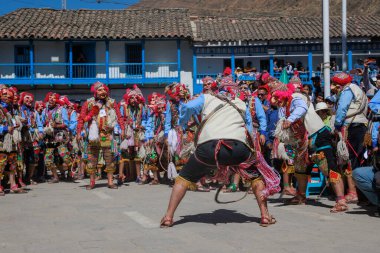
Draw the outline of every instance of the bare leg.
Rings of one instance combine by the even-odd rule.
[[[267,199],[262,195],[262,191],[265,189],[265,185],[262,179],[258,179],[252,182],[252,188],[254,193],[256,197],[257,202],[260,209],[261,215],[261,220],[260,225],[263,226],[268,226],[275,223],[276,221],[269,213],[267,203]]]
[[[307,180],[308,176],[305,174],[295,174],[295,176],[297,179],[298,186],[298,190],[296,196],[293,198],[285,201],[286,204],[296,205],[305,204],[306,202],[306,194]]]
[[[171,226],[173,222],[173,220],[174,214],[178,206],[185,195],[187,191],[189,184],[182,182],[176,181],[176,182],[173,187],[168,207],[165,215],[162,221],[161,222],[161,226]]]

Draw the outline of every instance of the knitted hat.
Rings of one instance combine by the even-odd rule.
[[[342,72],[335,74],[332,78],[332,82],[343,86],[347,84],[352,83],[350,82],[354,79],[351,76],[344,72]]]

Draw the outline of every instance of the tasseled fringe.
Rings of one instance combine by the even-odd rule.
[[[125,138],[120,145],[120,149],[123,150],[127,150],[129,146],[128,147],[128,142]]]
[[[281,144],[280,142],[277,148],[277,157],[275,158],[282,159],[288,161],[290,160],[290,158],[287,154],[285,147],[285,144],[281,142]]]
[[[90,142],[99,142],[100,138],[99,140],[99,129],[97,123],[94,121],[93,120],[89,128],[89,137],[88,137]]]
[[[22,140],[21,133],[20,131],[15,129],[13,132],[12,136],[13,140],[13,141],[15,144],[19,144]],[[30,134],[29,131],[28,134]]]
[[[190,157],[190,155],[194,153],[195,149],[194,142],[190,142],[188,143],[184,143],[184,144],[181,151],[179,155],[181,158],[185,158]]]
[[[12,150],[13,145],[12,144],[12,138],[13,138],[11,134],[7,133],[4,138],[3,147],[3,149],[7,152],[11,152]]]
[[[196,184],[187,180],[184,178],[180,176],[177,176],[175,180],[175,184],[180,184],[186,187],[190,190],[195,191],[197,188]]]
[[[117,121],[117,116],[115,110],[111,109],[112,110],[108,110],[107,121],[107,125],[111,128],[113,129],[116,125]]]
[[[176,168],[173,162],[170,162],[168,166],[167,173],[168,179],[175,179],[178,175],[177,170],[176,172]]]
[[[276,193],[280,192],[281,188],[280,187],[280,176],[278,172],[268,165],[260,151],[257,154],[257,168],[262,176],[263,176],[265,183],[265,188],[262,192],[263,197],[267,197]]]
[[[176,129],[171,129],[168,134],[168,145],[169,151],[172,156],[175,154],[177,148],[178,142],[177,134],[175,130]]]
[[[134,133],[132,128],[130,128],[132,127],[128,125],[127,128],[126,133],[127,131],[126,136],[126,138],[128,146],[132,147],[135,146],[134,137]]]
[[[76,154],[79,150],[79,146],[76,138],[73,138],[72,145],[74,151]]]
[[[139,147],[138,156],[139,158],[144,159],[146,156],[146,150],[144,146],[145,145],[141,145],[140,149]]]
[[[292,145],[296,145],[297,141],[294,137],[292,130],[290,128],[286,129],[282,129],[283,121],[284,123],[285,118],[283,118],[278,121],[275,131],[275,136],[282,142],[286,144]]]
[[[343,138],[341,133],[339,133],[339,140],[337,144],[337,153],[339,160],[345,162],[349,161],[349,152],[346,143]]]
[[[53,136],[54,132],[54,130],[50,125],[50,124],[46,127],[44,127],[44,132],[46,135]]]

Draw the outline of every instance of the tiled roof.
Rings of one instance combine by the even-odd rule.
[[[197,41],[205,42],[210,41],[240,41],[271,40],[322,39],[322,17],[275,17],[241,18],[203,17],[190,17],[188,9],[135,9],[113,10],[69,10],[35,9],[24,8],[0,17],[0,39],[32,39],[63,40],[72,39],[76,40],[101,39],[115,40],[120,39],[161,38],[191,38]],[[361,17],[348,17],[347,22],[347,37],[380,37],[380,24],[376,17],[365,16]],[[341,21],[339,17],[332,17],[330,23],[330,37],[341,37]]]
[[[255,18],[226,18],[202,17],[196,18],[192,18],[194,41],[245,41],[268,40],[285,40],[308,39],[322,39],[323,29],[322,17],[294,18],[275,17]],[[376,17],[349,17],[347,20],[347,37],[380,37],[380,23]],[[333,16],[330,20],[330,37],[341,37],[341,18]]]
[[[135,10],[131,9],[119,10],[64,10],[42,9],[19,9],[0,18],[0,39],[48,39],[52,40],[77,39],[127,39],[150,38],[192,38],[192,34],[188,11],[187,9],[155,9]]]

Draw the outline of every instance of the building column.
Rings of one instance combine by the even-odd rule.
[[[309,74],[308,76],[310,83],[313,76],[313,58],[312,60],[313,55],[311,51],[309,51],[308,54],[308,68]]]
[[[142,55],[142,84],[146,83],[145,82],[146,74],[146,68],[145,53],[145,39],[143,39],[142,42],[141,47],[142,45],[142,53],[141,51]]]
[[[231,63],[232,75],[234,81],[235,79],[235,54],[234,49],[235,48],[231,47]]]
[[[105,67],[106,69],[105,68],[106,74],[106,84],[109,85],[109,42],[107,39],[105,42],[106,51],[105,49]]]
[[[349,71],[353,69],[353,65],[352,52],[350,49],[348,52],[348,71]]]
[[[196,94],[197,92],[197,63],[197,59],[196,52],[195,48],[193,48],[193,94]]]
[[[70,84],[73,84],[73,55],[72,44],[73,44],[71,40],[69,43],[69,72]]]
[[[181,81],[181,43],[180,39],[177,39],[177,65],[178,79],[179,84]]]
[[[274,76],[274,55],[271,54],[269,60],[269,72],[271,76]]]
[[[33,87],[34,83],[34,77],[35,79],[34,70],[34,44],[33,40],[30,40],[29,43],[29,50],[30,66],[30,74],[31,84]]]

